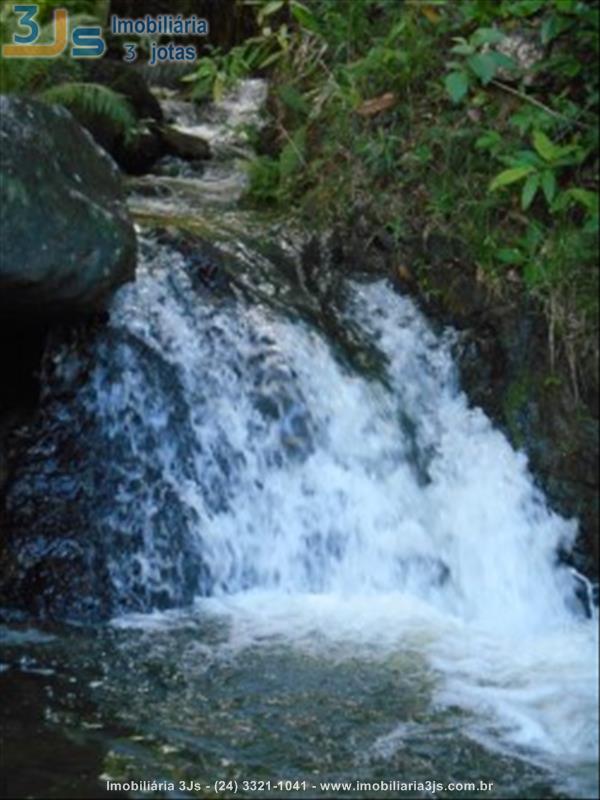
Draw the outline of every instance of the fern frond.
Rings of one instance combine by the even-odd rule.
[[[60,104],[89,115],[105,117],[113,123],[127,136],[131,135],[136,125],[136,116],[128,100],[121,94],[101,84],[81,82],[67,82],[47,89],[40,93],[39,98],[46,102]]]

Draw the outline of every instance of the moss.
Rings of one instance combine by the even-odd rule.
[[[528,372],[523,372],[515,379],[510,382],[503,396],[502,409],[505,424],[513,444],[519,448],[524,448],[527,439],[526,426],[526,416],[535,388],[535,383]]]

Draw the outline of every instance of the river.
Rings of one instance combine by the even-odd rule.
[[[315,277],[302,258],[297,235],[278,223],[236,206],[244,187],[242,125],[254,119],[265,92],[261,82],[249,82],[218,107],[199,112],[163,92],[164,106],[184,131],[211,138],[218,158],[201,168],[166,160],[158,174],[132,181],[130,203],[139,225],[140,257],[137,281],[117,292],[107,325],[84,337],[57,335],[46,353],[42,412],[33,426],[11,497],[35,543],[65,528],[64,548],[84,541],[80,583],[64,588],[54,605],[79,623],[105,613],[108,623],[63,624],[8,617],[2,631],[4,774],[11,797],[104,797],[107,781],[172,781],[173,790],[113,792],[110,796],[213,797],[215,780],[238,781],[238,795],[254,796],[243,780],[306,780],[308,796],[361,796],[349,790],[325,791],[322,780],[434,782],[440,786],[381,792],[381,796],[450,797],[452,782],[473,783],[460,797],[597,797],[598,630],[586,582],[557,556],[573,544],[577,524],[551,513],[521,454],[462,393],[452,355],[457,333],[436,328],[383,278],[326,269]],[[273,786],[269,796],[300,796]]]

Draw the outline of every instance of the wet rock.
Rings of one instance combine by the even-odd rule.
[[[127,100],[137,120],[136,131],[125,133],[119,124],[105,115],[95,114],[79,109],[73,110],[76,117],[92,134],[95,139],[106,151],[110,153],[121,168],[131,174],[145,174],[164,153],[162,141],[156,127],[162,120],[162,113],[160,105],[150,90],[142,74],[124,63],[103,59],[84,64],[84,80],[103,85],[120,94]]]
[[[185,478],[191,479],[194,454],[187,406],[176,370],[157,352],[132,335],[87,321],[82,327],[52,332],[42,367],[42,395],[36,416],[11,435],[12,463],[0,525],[0,604],[45,618],[87,622],[100,620],[122,611],[140,611],[189,604],[197,593],[208,593],[210,586],[195,533],[199,524],[197,513],[180,498],[155,463],[162,441],[172,442],[174,459]],[[133,407],[116,411],[123,424],[115,425],[110,404],[120,395],[122,376],[127,371],[142,385],[171,396],[165,419],[166,429],[145,426]],[[96,389],[107,397],[101,408],[93,406]],[[147,502],[155,511],[148,517]],[[128,496],[131,502],[115,502]]]
[[[189,161],[176,156],[166,155],[157,163],[152,174],[168,177],[177,178],[197,178],[201,176],[205,168],[205,162],[200,160]]]
[[[579,570],[592,577],[597,577],[599,548],[598,467],[599,436],[596,399],[592,390],[589,397],[575,399],[567,375],[552,369],[549,361],[547,323],[540,307],[516,285],[512,289],[505,287],[501,301],[491,293],[457,240],[438,233],[432,233],[424,237],[415,237],[397,255],[393,277],[401,290],[414,296],[431,319],[442,325],[453,325],[458,331],[455,353],[462,385],[472,404],[480,407],[506,434],[513,445],[527,454],[532,472],[554,509],[565,517],[577,517],[580,523],[580,532],[574,551],[564,557]]]
[[[208,289],[212,292],[222,293],[231,290],[231,277],[235,272],[235,262],[216,246],[204,238],[189,231],[181,230],[173,226],[168,226],[164,228],[157,228],[155,232],[157,242],[168,245],[177,251],[185,258],[187,270],[195,290],[201,290]]]
[[[168,90],[172,92],[181,92],[185,85],[182,79],[190,74],[193,69],[188,62],[158,62],[151,66],[148,62],[140,62],[135,65],[137,71],[141,74],[148,84],[152,86],[155,94],[160,96],[160,90]],[[178,36],[177,42],[182,41]],[[119,43],[123,40],[119,39]]]
[[[114,289],[134,276],[136,252],[135,234],[124,203],[118,172],[114,165],[65,109],[15,97],[0,97],[0,158],[2,217],[0,260],[0,317],[36,322],[95,312]]]
[[[458,352],[458,361],[463,385],[473,403],[480,406],[504,429],[514,446],[526,452],[532,471],[555,510],[566,517],[577,517],[580,523],[580,534],[570,560],[575,567],[591,576],[598,575],[598,422],[593,405],[587,406],[574,398],[568,382],[554,372],[549,364],[546,322],[540,310],[532,303],[521,297],[510,304],[488,305],[488,310],[466,334],[473,347],[472,353]]]
[[[203,139],[180,130],[173,126],[165,125],[160,127],[160,134],[165,151],[172,155],[188,160],[205,159],[210,157],[210,148],[208,142]]]
[[[162,121],[163,117],[160,105],[150,89],[143,75],[123,62],[104,59],[86,62],[85,67],[86,80],[104,85],[121,94],[128,100],[137,117],[142,120]]]

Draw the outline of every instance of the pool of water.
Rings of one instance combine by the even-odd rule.
[[[295,641],[282,631],[267,632],[264,623],[253,625],[201,608],[194,612],[130,617],[114,624],[93,629],[54,627],[36,628],[14,623],[4,628],[1,661],[4,786],[7,797],[213,797],[215,780],[238,781],[238,796],[257,796],[243,790],[243,780],[300,780],[310,787],[305,792],[265,791],[259,796],[357,796],[357,792],[327,791],[321,784],[330,781],[466,782],[495,784],[491,796],[529,798],[585,797],[594,787],[594,764],[564,765],[554,772],[485,742],[481,717],[437,698],[441,678],[425,661],[414,636],[383,650],[331,637],[317,628]],[[173,783],[174,790],[107,792],[107,781]],[[453,793],[439,788],[431,794],[417,790],[402,792],[405,797],[451,797]],[[481,797],[487,792],[466,790],[460,796]],[[202,789],[179,789],[198,782]],[[400,796],[398,792],[383,792],[380,796]]]

